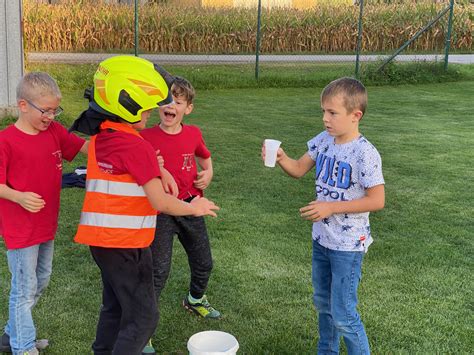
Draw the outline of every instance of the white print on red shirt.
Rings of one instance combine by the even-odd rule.
[[[104,173],[113,174],[113,166],[110,164],[105,163],[101,162],[98,162],[97,164],[99,167],[100,171]]]
[[[181,169],[184,170],[186,169],[187,173],[188,172],[192,169],[194,160],[194,154],[182,154],[183,158],[183,164]]]
[[[56,166],[57,170],[62,170],[62,154],[61,150],[58,150],[52,153],[52,154],[56,159]]]

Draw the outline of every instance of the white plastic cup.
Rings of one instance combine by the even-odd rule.
[[[276,140],[272,139],[265,139],[264,143],[265,147],[265,158],[264,165],[267,167],[275,167],[276,164],[277,152],[280,146],[281,142],[281,141]]]
[[[190,337],[188,341],[187,346],[190,355],[235,355],[239,347],[239,343],[234,336],[228,333],[220,331],[204,331],[195,334]]]

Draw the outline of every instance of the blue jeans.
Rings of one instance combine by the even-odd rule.
[[[8,265],[12,276],[9,304],[9,319],[5,328],[5,332],[10,336],[10,344],[14,355],[20,354],[35,347],[36,332],[32,317],[32,310],[44,290],[49,282],[52,269],[52,263],[54,247],[54,240],[24,248],[7,250]]]
[[[322,246],[313,239],[312,278],[314,293],[314,303],[319,315],[319,331],[318,354],[338,354],[340,335],[344,339],[349,355],[356,354],[370,354],[368,339],[362,323],[356,308],[357,304],[357,290],[361,277],[361,267],[364,253],[332,250]]]

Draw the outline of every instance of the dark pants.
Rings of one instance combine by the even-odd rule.
[[[101,272],[103,287],[102,306],[98,322],[95,341],[92,346],[95,355],[139,355],[144,347],[155,331],[159,317],[153,287],[151,250],[147,248],[140,249],[104,248],[91,246],[90,251]]]
[[[200,298],[203,296],[208,284],[213,264],[209,241],[205,222],[203,217],[195,217],[191,216],[177,217],[164,214],[157,215],[157,222],[154,240],[151,247],[153,258],[153,271],[155,291],[158,299],[169,275],[171,265],[173,241],[174,235],[177,235],[187,254],[191,273],[190,288],[190,293],[193,298]]]

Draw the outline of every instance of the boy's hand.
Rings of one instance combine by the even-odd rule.
[[[282,148],[278,148],[277,153],[276,162],[278,163],[286,154]],[[261,155],[262,161],[265,161],[266,152],[265,148],[265,144],[264,143],[262,144]]]
[[[213,211],[216,211],[220,209],[220,208],[211,201],[206,198],[197,196],[192,200],[191,200],[190,204],[191,204],[195,207],[196,211],[193,215],[197,217],[199,216],[203,216],[207,215],[215,217],[217,217],[217,214]]]
[[[194,182],[194,186],[199,189],[202,190],[206,189],[209,185],[212,179],[212,172],[208,170],[203,170],[197,173],[197,178]]]
[[[23,208],[32,213],[34,213],[38,212],[45,206],[45,202],[40,195],[37,194],[33,192],[20,192],[19,197],[18,197],[16,202],[22,206]]]
[[[163,188],[165,192],[176,197],[178,196],[179,190],[177,184],[175,180],[169,171],[163,167],[160,167],[161,177],[161,181]]]
[[[331,202],[311,201],[307,206],[300,208],[300,216],[305,219],[314,222],[321,221],[321,220],[330,216],[333,214]]]
[[[159,149],[155,151],[157,158],[157,159],[159,166],[160,169],[164,167],[164,159],[162,155],[160,155],[160,151]]]

